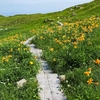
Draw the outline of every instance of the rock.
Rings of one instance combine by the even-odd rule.
[[[66,78],[65,75],[59,75],[59,78],[61,82],[66,80],[64,79]]]
[[[2,29],[0,29],[0,30],[4,30]]]
[[[72,16],[76,16],[76,12],[75,14],[73,11]]]
[[[78,5],[75,6],[76,10],[77,9],[81,7]]]
[[[78,5],[76,5],[75,8],[78,9],[82,9],[84,8]]]
[[[70,11],[73,11],[75,9],[70,9]]]
[[[80,7],[80,9],[83,9],[83,7]]]
[[[6,31],[8,28],[5,28]]]
[[[17,88],[23,87],[23,85],[28,81],[25,79],[21,79],[21,80],[17,82]]]
[[[53,22],[49,23],[52,25],[55,23]]]

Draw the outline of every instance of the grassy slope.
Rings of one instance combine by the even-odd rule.
[[[32,27],[37,28],[39,26],[44,25],[43,21],[47,18],[54,19],[54,21],[57,21],[58,20],[57,17],[62,17],[62,19],[59,20],[68,20],[68,18],[73,19],[78,19],[76,20],[81,19],[86,17],[90,17],[92,15],[98,15],[98,16],[100,15],[99,10],[100,12],[100,0],[95,0],[95,1],[88,3],[79,5],[77,5],[81,7],[78,7],[74,6],[66,9],[60,12],[49,13],[45,14],[41,14],[25,15],[18,15],[6,17],[0,16],[0,27],[13,27],[11,26],[15,27],[13,26],[18,27],[25,27],[33,25],[32,26]],[[76,13],[76,16],[73,16],[72,14],[73,12]],[[63,18],[64,16],[66,18]],[[72,11],[70,10],[73,9]]]
[[[92,2],[88,3],[80,5],[79,5],[80,7],[78,7],[78,8],[74,6],[64,10],[60,12],[57,12],[45,14],[40,14],[24,15],[19,15],[6,17],[2,16],[0,16],[0,29],[2,29],[3,27],[3,29],[7,28],[7,30],[0,30],[0,40],[4,39],[10,36],[14,36],[15,34],[19,34],[19,35],[21,34],[23,38],[20,38],[21,41],[25,40],[30,37],[34,35],[31,31],[33,29],[40,30],[42,25],[43,26],[45,27],[50,26],[51,28],[51,24],[53,26],[55,26],[57,21],[60,20],[61,22],[65,22],[66,21],[70,23],[75,21],[78,20],[83,20],[84,18],[88,18],[92,16],[92,15],[96,15],[100,16],[100,0],[95,0]],[[53,20],[53,24],[50,23],[52,22],[49,22],[43,23],[44,20],[48,18]],[[23,87],[20,91],[19,93],[17,89],[13,90],[16,92],[17,91],[18,93],[15,95],[18,96],[23,92],[21,91],[24,91],[24,89]],[[75,73],[71,74],[73,73],[69,72],[69,75],[73,75],[73,77],[75,77],[74,75]],[[9,98],[9,100],[13,100],[13,97],[10,98],[10,95]],[[73,11],[76,15],[77,16],[73,16]],[[67,94],[65,95],[69,94],[65,89],[65,91]],[[75,70],[76,73],[78,73],[78,70]],[[28,90],[27,86],[26,85],[25,89],[27,88],[27,90]],[[94,41],[99,43],[98,44],[100,43],[97,41],[96,40]],[[66,84],[64,84],[64,87],[66,87]],[[4,92],[7,94],[8,93],[9,96],[9,94],[8,92],[7,92]],[[96,100],[100,100],[100,99],[94,99]],[[24,100],[24,95],[23,98],[22,100]],[[79,99],[77,100],[82,100],[83,99]],[[84,99],[87,100],[91,100],[89,99]],[[98,31],[98,35],[99,37],[99,33]],[[31,90],[29,89],[29,91],[33,91]],[[36,97],[32,97],[35,98],[36,100]],[[79,8],[81,7],[82,7],[81,9]],[[15,50],[17,48],[16,46]],[[30,58],[28,59],[33,59],[31,58]],[[33,86],[32,86],[33,88],[35,87]],[[12,91],[11,91],[12,93],[14,92]],[[69,97],[71,98],[70,95]],[[4,99],[5,100],[8,98]],[[72,99],[74,100],[73,97]],[[31,84],[30,82],[29,84]],[[6,89],[4,90],[6,91]],[[27,95],[26,97],[28,97]],[[15,100],[17,100],[16,98]],[[78,99],[74,99],[76,100]],[[71,10],[72,9],[74,10]],[[61,18],[58,18],[59,17]],[[38,31],[37,32],[38,34]],[[2,89],[3,91],[3,88]],[[34,96],[34,93],[33,94]]]

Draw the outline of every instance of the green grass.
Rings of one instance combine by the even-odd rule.
[[[74,6],[64,10],[60,12],[49,13],[45,14],[37,14],[25,15],[27,14],[22,15],[18,15],[6,17],[0,15],[0,71],[0,99],[5,100],[38,100],[40,99],[38,95],[38,84],[36,78],[36,73],[37,75],[39,69],[39,65],[34,56],[30,53],[28,48],[24,45],[22,43],[30,37],[35,36],[35,37],[31,42],[36,44],[37,47],[42,49],[43,50],[43,54],[42,58],[47,60],[52,70],[60,75],[62,74],[66,75],[66,80],[62,82],[62,88],[64,92],[68,99],[69,100],[100,100],[100,72],[99,74],[100,66],[100,42],[99,44],[100,36],[100,0],[95,0],[89,3],[79,5],[79,7]],[[27,82],[24,86],[18,89],[16,83],[18,81],[23,78],[24,78],[28,81]],[[59,20],[65,25],[61,28],[57,23],[58,19]],[[45,19],[49,19],[51,21],[44,22]],[[76,17],[72,15],[73,12],[76,13]],[[34,62],[31,65],[30,62]],[[88,69],[92,69],[91,71]],[[81,9],[79,8],[82,7]]]

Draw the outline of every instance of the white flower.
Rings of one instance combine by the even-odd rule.
[[[68,84],[67,87],[71,87],[72,86]]]

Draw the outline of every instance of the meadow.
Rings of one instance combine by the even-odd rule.
[[[40,100],[40,99],[38,95],[39,90],[38,89],[38,83],[36,79],[36,74],[38,73],[39,69],[39,64],[36,59],[36,57],[32,55],[29,51],[29,48],[24,45],[24,41],[33,36],[35,36],[35,38],[30,42],[35,44],[37,48],[41,48],[43,50],[43,54],[42,58],[48,61],[49,64],[51,69],[55,72],[60,75],[65,75],[67,79],[61,82],[61,87],[68,100],[100,100],[100,64],[100,16],[99,12],[100,8],[100,0],[94,0],[93,2],[71,7],[62,11],[63,12],[57,12],[45,14],[20,15],[10,16],[8,17],[0,16],[0,100]],[[23,87],[17,88],[16,82],[22,79],[24,79],[23,78],[27,80],[26,85],[25,83]],[[59,21],[64,25],[62,26],[61,26],[56,22]],[[75,14],[72,13],[74,12]]]
[[[46,27],[42,26],[40,31],[34,33],[34,29],[33,32],[35,35],[35,40],[34,38],[31,42],[36,44],[39,49],[40,47],[43,51],[43,55],[44,54],[42,58],[47,60],[52,70],[60,75],[66,75],[66,80],[62,82],[62,87],[64,92],[68,98],[68,100],[100,100],[100,93],[99,95],[100,89],[100,84],[99,86],[100,80],[100,72],[99,74],[100,66],[100,36],[99,29],[100,31],[99,24],[100,18],[98,17],[93,16],[89,18],[85,18],[84,20],[80,20],[73,23],[73,22],[67,23],[69,22],[63,22],[64,26],[63,27],[56,25],[53,27],[49,27],[51,26]]]
[[[1,39],[0,40],[0,99],[3,100],[26,100],[24,99],[29,100],[35,99],[33,100],[39,100],[38,93],[38,85],[35,75],[36,77],[37,71],[38,73],[39,66],[38,61],[37,63],[36,59],[34,55],[33,57],[29,50],[24,44],[23,46],[23,38],[21,34],[16,34],[12,36],[8,36],[7,38]],[[26,79],[27,81],[27,82],[24,87],[18,88],[17,86],[17,82],[22,79]]]

